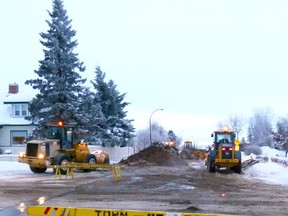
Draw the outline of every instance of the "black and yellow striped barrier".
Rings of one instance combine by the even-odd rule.
[[[169,212],[147,211],[125,210],[114,210],[110,209],[106,210],[102,209],[86,208],[74,208],[70,207],[66,208],[65,207],[33,206],[29,206],[27,210],[27,214],[30,216],[227,216],[229,215],[221,214],[214,214],[192,213],[187,213]]]
[[[74,169],[85,170],[93,170],[101,168],[102,169],[108,169],[112,170],[114,177],[114,181],[116,181],[116,182],[120,180],[120,169],[124,169],[124,166],[122,166],[118,164],[97,164],[79,163],[69,163],[71,164],[63,165],[51,165],[46,167],[50,168],[54,168],[56,170],[55,174],[55,178],[61,179],[62,178],[61,169],[63,169],[67,171],[65,177],[66,175],[66,180],[70,175],[73,180],[74,178]]]

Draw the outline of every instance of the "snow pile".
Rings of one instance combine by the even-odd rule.
[[[285,152],[277,150],[278,149],[271,149],[271,148],[267,146],[263,146],[262,148],[261,146],[262,152],[262,156],[267,157],[285,157]]]
[[[261,156],[257,156],[252,154],[244,157],[244,160],[248,158],[256,159],[258,157],[264,158],[268,158],[268,161],[258,163],[250,167],[246,170],[244,171],[245,177],[250,178],[256,178],[267,182],[268,183],[275,184],[288,185],[288,168],[284,162],[288,160],[285,156],[285,152],[270,148],[266,146],[262,148],[262,154]]]
[[[249,168],[244,172],[246,177],[249,178],[256,178],[265,181],[269,183],[275,184],[288,185],[288,180],[287,182],[288,176],[288,168],[280,164],[272,162],[269,162],[265,163],[258,163],[254,165]]]

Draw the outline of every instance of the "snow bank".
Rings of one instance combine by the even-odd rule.
[[[249,178],[255,178],[266,181],[268,183],[286,185],[288,185],[288,180],[287,182],[288,176],[288,168],[276,163],[272,162],[268,162],[266,163],[258,163],[252,166],[245,171],[245,176]]]
[[[271,149],[271,148],[267,146],[263,146],[262,148],[261,146],[262,152],[262,156],[267,157],[285,157],[285,152],[274,149]]]
[[[268,162],[264,163],[263,162],[255,164],[244,171],[245,177],[250,178],[254,178],[259,179],[272,184],[288,185],[288,168],[285,161],[288,161],[286,157],[285,156],[285,152],[274,149],[272,149],[267,146],[263,146],[265,147],[261,147],[262,151],[262,155],[260,157],[264,158],[268,158]],[[258,156],[252,154],[248,156],[243,156],[242,160],[250,159],[248,158],[256,159],[257,157]]]

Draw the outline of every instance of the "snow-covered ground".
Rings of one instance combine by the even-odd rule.
[[[285,157],[285,153],[274,149],[271,149],[267,147],[262,147],[262,157],[268,157],[269,161],[265,163],[258,163],[250,167],[246,170],[244,170],[243,175],[246,178],[256,178],[264,181],[268,183],[275,184],[288,185],[288,167],[282,164],[276,163],[271,161],[271,158],[277,158],[283,161],[287,161],[288,163],[288,158]],[[18,174],[23,174],[28,173],[26,174],[32,175],[28,165],[19,163],[16,161],[0,161],[0,174],[1,178],[6,178],[11,175]],[[249,156],[245,156],[241,159],[247,159],[256,156],[251,155]]]

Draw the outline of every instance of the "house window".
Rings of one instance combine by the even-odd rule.
[[[19,117],[27,116],[28,114],[28,104],[13,104],[13,112],[14,116]]]
[[[19,145],[24,144],[26,143],[27,131],[23,130],[18,130],[16,131],[11,131],[11,141],[12,145]]]

